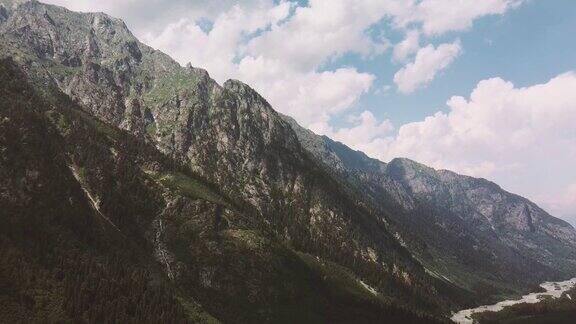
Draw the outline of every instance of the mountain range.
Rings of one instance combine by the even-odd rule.
[[[527,292],[543,281],[566,279],[576,274],[576,230],[526,199],[505,191],[492,182],[432,168],[401,157],[384,164],[325,136],[317,135],[277,111],[251,87],[234,79],[218,85],[203,68],[180,65],[165,54],[140,42],[122,21],[102,13],[80,13],[34,1],[0,0],[0,185],[0,317],[3,321],[92,322],[222,322],[229,323],[296,322],[365,323],[384,322],[447,322],[451,311]]]

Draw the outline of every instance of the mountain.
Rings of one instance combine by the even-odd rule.
[[[431,169],[404,159],[385,164],[304,129],[278,113],[258,93],[240,81],[230,80],[220,86],[202,68],[182,67],[166,55],[139,42],[122,21],[100,13],[76,13],[38,1],[0,1],[0,32],[1,82],[0,125],[1,170],[0,203],[3,224],[0,231],[2,267],[0,278],[2,308],[0,318],[16,321],[101,321],[105,319],[207,322],[442,322],[450,311],[499,294],[521,292],[542,281],[574,274],[575,230],[549,215],[525,199],[509,194],[489,182]]]
[[[291,118],[284,116],[294,129],[307,151],[323,164],[326,170],[346,182],[354,185],[367,202],[384,210],[395,210],[390,216],[394,224],[392,232],[432,274],[439,276],[461,287],[475,292],[476,298],[489,297],[498,293],[525,292],[525,287],[553,278],[558,279],[573,276],[576,268],[576,234],[571,225],[550,215],[533,203],[522,197],[506,192],[497,185],[486,180],[464,176],[445,170],[436,170],[408,159],[398,158],[387,164],[366,156],[324,136],[319,136],[301,127]]]
[[[228,81],[221,87],[202,70],[180,66],[165,55],[137,42],[122,22],[101,14],[80,14],[35,2],[26,2],[16,7],[5,7],[5,21],[0,24],[6,81],[15,80],[17,89],[5,89],[5,97],[14,98],[15,103],[6,102],[2,112],[9,121],[28,111],[31,92],[39,111],[21,120],[48,124],[45,129],[34,128],[36,140],[45,139],[56,147],[45,153],[40,144],[29,148],[32,159],[17,155],[19,143],[29,135],[7,121],[6,141],[16,151],[6,166],[6,193],[18,192],[20,177],[27,174],[26,166],[18,163],[20,159],[42,165],[47,158],[57,165],[29,180],[51,182],[45,175],[66,174],[69,184],[51,187],[49,191],[66,197],[67,187],[76,188],[87,208],[81,214],[110,224],[109,232],[98,234],[98,240],[107,242],[112,234],[126,238],[118,246],[132,247],[143,256],[142,264],[128,261],[134,268],[152,272],[140,284],[147,288],[146,280],[166,288],[177,286],[183,295],[181,303],[187,312],[187,305],[203,305],[208,313],[225,322],[291,322],[297,319],[356,320],[372,322],[377,318],[433,318],[422,314],[424,309],[432,310],[437,304],[433,294],[423,293],[434,285],[421,267],[369,213],[350,198],[306,156],[290,126],[281,120],[261,96],[239,81]],[[31,236],[74,246],[85,236],[62,237],[61,231],[78,232],[59,217],[58,210],[67,208],[66,199],[44,202],[43,194],[27,191],[22,195],[33,195],[30,220],[14,204],[26,207],[26,201],[1,201],[15,220],[5,227],[10,243],[9,254],[16,250],[37,265],[29,276],[36,276],[35,272],[78,273],[75,283],[84,281],[88,275],[123,282],[132,278],[132,274],[117,279],[114,272],[107,277],[82,268],[80,260],[57,271],[53,261],[36,260],[37,255],[54,255],[60,246],[18,247],[26,235],[13,235],[13,227],[33,226],[39,231]],[[53,288],[54,282],[45,289],[76,306],[55,308],[59,318],[92,318],[107,308],[109,295],[99,296],[95,307],[66,290]],[[20,285],[11,288],[14,294],[6,297],[16,307],[21,293],[34,305],[43,305],[37,294]],[[89,254],[90,242],[82,250],[74,253],[62,248],[59,257],[78,254],[77,260],[97,258]],[[27,281],[14,272],[3,275],[6,285]],[[138,151],[159,148],[152,161]],[[144,304],[144,311],[164,314],[164,309]],[[36,214],[41,205],[52,205],[53,209]],[[412,282],[408,285],[400,272],[410,273]],[[84,261],[109,264],[125,258],[117,257],[110,261]],[[51,219],[59,226],[54,229],[43,224]],[[446,308],[450,301],[437,297]],[[387,263],[375,263],[376,258],[386,259]],[[136,295],[130,300],[137,301],[145,297]],[[105,273],[114,270],[103,265]]]
[[[269,227],[260,218],[228,198],[202,178],[139,138],[94,118],[56,88],[39,89],[10,58],[0,61],[0,93],[4,99],[0,104],[0,177],[1,181],[0,256],[0,319],[4,322],[220,322],[376,322],[380,317],[395,321],[436,322],[435,318],[407,308],[376,292],[349,270],[333,262],[292,249],[269,233]]]

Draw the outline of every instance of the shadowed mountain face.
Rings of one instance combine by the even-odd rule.
[[[4,158],[0,204],[5,206],[2,259],[30,263],[30,273],[20,276],[8,268],[0,278],[0,284],[11,287],[1,298],[18,311],[15,321],[47,312],[57,320],[76,319],[98,320],[118,294],[111,291],[105,296],[82,297],[98,291],[97,285],[75,294],[73,288],[94,277],[106,282],[116,281],[145,295],[128,296],[117,311],[136,321],[140,316],[165,314],[175,321],[283,322],[373,322],[378,319],[428,321],[473,300],[505,292],[520,292],[543,280],[569,276],[575,270],[575,229],[552,217],[527,200],[505,192],[489,182],[431,169],[408,160],[395,160],[387,165],[325,138],[317,136],[275,112],[265,100],[246,84],[231,80],[220,86],[203,70],[189,66],[183,68],[167,56],[139,42],[121,21],[102,14],[82,14],[35,2],[0,1],[0,54],[2,58],[2,97],[11,99],[1,104],[0,143]],[[27,280],[41,272],[42,293],[33,292]],[[58,295],[58,307],[50,309],[40,296]],[[32,234],[35,243],[25,243],[25,224],[34,224]],[[131,299],[144,301],[139,309],[130,309]],[[150,286],[158,296],[146,297]],[[120,261],[130,270],[117,270]],[[22,298],[32,300],[23,306]]]

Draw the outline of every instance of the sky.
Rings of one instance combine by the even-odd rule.
[[[220,83],[230,78],[242,80],[257,90],[279,111],[293,117],[302,125],[386,162],[395,157],[407,157],[439,169],[447,169],[496,182],[505,189],[531,199],[553,215],[576,224],[576,43],[572,39],[576,33],[576,0],[320,0],[298,1],[272,0],[124,0],[45,0],[78,11],[102,11],[124,20],[136,36],[149,45],[165,52],[181,63],[204,68]]]

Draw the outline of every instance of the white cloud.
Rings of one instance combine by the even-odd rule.
[[[375,89],[373,93],[376,95],[385,96],[387,96],[392,88],[392,86],[386,84],[377,89]]]
[[[404,15],[395,18],[400,25],[408,25],[411,23],[421,23],[423,32],[428,35],[440,35],[450,31],[461,31],[470,28],[475,20],[486,15],[499,15],[503,14],[510,9],[514,8],[521,4],[525,0],[424,0],[414,5],[414,7]]]
[[[270,59],[280,60],[296,69],[309,70],[317,67],[329,58],[337,57],[348,52],[353,52],[365,55],[380,53],[387,48],[387,44],[384,40],[376,41],[364,32],[369,27],[376,23],[390,11],[388,3],[394,3],[391,1],[311,0],[308,7],[298,7],[291,19],[284,24],[275,26],[269,31],[251,40],[247,46],[247,53],[253,56],[262,55]]]
[[[393,60],[399,62],[405,61],[409,56],[415,53],[419,50],[420,36],[418,31],[414,30],[407,32],[405,39],[399,43],[394,46],[393,55]]]
[[[350,121],[353,127],[347,128],[340,128],[336,130],[324,123],[319,123],[311,125],[311,129],[317,133],[325,135],[335,140],[342,142],[354,149],[362,151],[373,156],[389,145],[389,139],[387,138],[392,132],[394,128],[391,122],[387,120],[379,122],[370,111],[365,111],[356,116],[351,116]]]
[[[431,82],[439,72],[447,68],[462,52],[460,41],[452,43],[442,44],[435,48],[432,44],[420,49],[416,55],[415,60],[405,66],[394,75],[394,81],[400,92],[406,94],[414,92],[419,87],[424,86]]]
[[[42,2],[63,6],[73,11],[92,12],[104,12],[115,17],[123,19],[136,35],[140,36],[152,31],[160,32],[166,25],[184,19],[194,20],[200,18],[206,18],[211,20],[240,2],[244,8],[250,9],[261,4],[262,0],[220,0],[216,1],[208,0],[196,0],[192,1],[186,0],[111,0],[43,0]]]
[[[67,8],[74,11],[89,12],[105,12],[109,13],[124,12],[126,8],[132,7],[140,1],[134,0],[121,1],[107,0],[94,1],[84,0],[46,0],[45,3],[53,4],[66,7]]]
[[[274,107],[280,111],[290,115],[306,125],[321,122],[327,122],[331,116],[343,112],[353,105],[360,95],[367,92],[371,87],[375,77],[367,73],[361,73],[353,68],[340,68],[333,71],[327,71],[319,72],[315,71],[307,72],[292,69],[284,64],[279,60],[268,60],[260,55],[258,58],[246,57],[239,63],[239,75],[267,98]]]
[[[550,211],[553,215],[557,215],[562,216],[566,220],[570,222],[576,227],[576,182],[575,182],[553,193],[546,193],[542,195],[536,197],[536,199],[542,201],[543,207]]]
[[[447,103],[450,112],[438,112],[418,122],[409,123],[401,126],[396,135],[377,130],[371,135],[363,135],[364,149],[367,154],[385,161],[398,157],[407,157],[434,167],[448,169],[461,173],[490,179],[507,189],[533,200],[557,216],[567,218],[576,216],[576,129],[574,125],[576,118],[576,73],[570,72],[556,77],[545,83],[519,89],[511,83],[499,78],[490,79],[479,82],[469,98],[454,96]],[[359,145],[354,139],[343,136],[339,138],[352,146]]]

